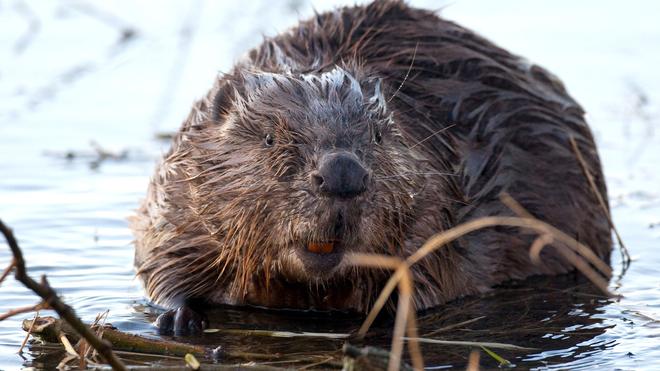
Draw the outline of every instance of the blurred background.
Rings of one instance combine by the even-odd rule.
[[[35,278],[43,272],[86,321],[110,308],[109,321],[123,330],[150,333],[152,329],[145,313],[141,288],[133,278],[131,236],[125,221],[144,194],[155,162],[168,146],[165,134],[175,131],[187,114],[192,102],[206,93],[219,71],[228,71],[234,62],[266,35],[273,35],[294,25],[298,19],[353,2],[293,0],[281,1],[146,1],[0,0],[0,218],[14,229]],[[660,2],[570,1],[458,0],[450,1],[412,1],[412,5],[438,10],[445,17],[479,33],[503,47],[549,69],[563,80],[571,94],[583,105],[597,141],[606,174],[613,217],[634,259],[629,272],[612,280],[612,289],[624,296],[622,300],[603,303],[595,313],[603,331],[586,342],[559,349],[550,349],[517,361],[536,361],[532,365],[541,367],[545,359],[553,359],[552,364],[568,368],[602,366],[640,369],[660,362],[660,128],[660,24]],[[0,322],[0,369],[13,369],[30,363],[36,354],[26,354],[24,359],[15,354],[23,336],[19,317]],[[0,312],[36,302],[36,298],[9,278],[0,288]],[[10,255],[2,241],[0,245],[0,270],[10,263]],[[613,254],[615,270],[621,271],[618,251]]]

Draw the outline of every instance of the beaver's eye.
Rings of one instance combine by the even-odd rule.
[[[374,141],[376,144],[380,144],[382,140],[382,136],[380,130],[376,129],[374,133]]]
[[[266,146],[270,147],[274,145],[274,136],[271,134],[269,133],[265,135],[264,141],[266,145]]]

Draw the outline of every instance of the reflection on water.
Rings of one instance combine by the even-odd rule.
[[[296,22],[297,14],[311,15],[311,5],[304,1],[286,1],[276,6],[260,1],[231,4],[210,1],[139,3],[124,0],[111,3],[0,1],[0,217],[15,230],[33,276],[47,274],[51,283],[87,322],[109,308],[109,321],[122,330],[155,337],[150,310],[133,275],[131,237],[125,220],[143,195],[154,162],[167,145],[155,135],[175,129],[194,98],[203,94],[218,70],[227,70],[248,45],[258,43],[261,32],[271,34]],[[608,182],[614,218],[635,260],[625,276],[612,279],[611,288],[624,297],[619,300],[604,299],[592,287],[571,277],[536,279],[500,288],[481,298],[468,298],[420,315],[420,334],[447,340],[503,342],[538,349],[523,353],[497,352],[521,368],[644,369],[660,362],[660,256],[656,248],[660,237],[659,140],[660,62],[660,30],[655,21],[660,5],[650,2],[633,7],[599,1],[547,3],[543,9],[524,1],[480,2],[457,1],[444,10],[446,16],[480,32],[500,44],[543,65],[562,77],[572,94],[584,105],[598,142]],[[281,313],[224,308],[211,313],[211,320],[220,327],[322,332],[348,332],[357,329],[360,320],[340,315]],[[197,341],[235,351],[288,356],[289,366],[336,357],[342,341],[325,339],[271,338],[210,333]],[[0,369],[14,369],[26,365],[53,367],[62,357],[61,351],[34,347],[21,357],[15,353],[23,338],[19,317],[0,322]],[[422,346],[428,366],[464,366],[470,350],[466,347],[426,345]],[[0,286],[0,312],[37,302],[35,297],[10,279]],[[387,347],[391,323],[381,319],[365,343]],[[0,269],[7,265],[11,257],[3,244],[0,249]],[[482,353],[482,366],[495,367],[497,363]],[[422,6],[438,8],[434,1],[411,1]],[[319,1],[315,8],[323,11],[332,5]],[[619,257],[614,252],[614,268],[619,269]]]

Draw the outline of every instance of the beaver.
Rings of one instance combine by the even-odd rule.
[[[398,0],[379,0],[366,5],[347,7],[316,15],[284,33],[265,40],[236,63],[231,71],[220,75],[207,95],[195,103],[151,179],[146,198],[130,223],[136,239],[135,267],[152,302],[172,309],[157,322],[161,329],[182,333],[199,330],[205,319],[197,312],[210,305],[244,305],[274,308],[367,312],[388,276],[386,271],[348,266],[346,256],[351,251],[407,257],[436,233],[482,216],[511,215],[498,196],[506,191],[535,216],[591,247],[599,258],[609,262],[611,247],[610,224],[569,143],[574,137],[601,195],[606,195],[606,187],[592,134],[584,118],[584,111],[555,76],[433,12],[411,7]],[[435,252],[412,267],[415,289],[413,300],[417,309],[434,307],[461,296],[481,293],[500,283],[536,275],[554,275],[573,271],[572,265],[553,249],[543,249],[541,264],[533,264],[526,251],[535,236],[513,228],[499,227],[476,231]]]

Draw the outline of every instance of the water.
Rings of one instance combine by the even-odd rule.
[[[239,3],[155,1],[140,3],[125,0],[110,2],[32,2],[13,0],[0,2],[0,216],[16,232],[33,277],[44,274],[86,322],[109,308],[109,322],[124,330],[153,336],[152,315],[146,306],[141,288],[133,277],[131,236],[125,220],[143,196],[154,162],[168,145],[154,134],[175,130],[194,99],[205,93],[217,71],[228,70],[232,62],[265,34],[273,34],[312,12],[332,7],[331,2],[293,0],[277,3],[244,1]],[[474,321],[433,336],[444,339],[506,342],[539,349],[525,353],[500,352],[519,367],[561,369],[652,369],[660,364],[660,226],[660,194],[658,168],[660,161],[660,48],[659,3],[648,1],[629,6],[613,1],[555,1],[542,4],[522,1],[458,1],[442,10],[445,16],[477,31],[506,48],[550,69],[562,78],[574,97],[583,104],[597,139],[607,179],[613,217],[635,260],[626,274],[611,280],[611,289],[624,296],[619,300],[604,300],[587,284],[576,285],[572,279],[540,279],[496,290],[483,298],[471,298],[427,313],[419,320],[422,335],[469,319]],[[360,322],[351,319],[223,310],[212,317],[227,327],[343,332],[355,329]],[[341,343],[334,340],[284,339],[218,335],[205,337],[204,342],[262,353],[298,353],[302,363],[334,356]],[[24,315],[0,322],[0,369],[15,369],[25,366],[55,367],[63,355],[33,348],[20,356],[15,353],[24,336],[19,327]],[[427,367],[464,366],[470,349],[453,346],[423,346]],[[0,312],[38,302],[35,296],[9,278],[0,286]],[[367,343],[386,346],[389,323],[381,323]],[[123,156],[98,162],[90,141]],[[7,249],[0,243],[0,269],[11,260]],[[436,1],[411,1],[415,5],[438,8]],[[497,364],[482,353],[483,366],[493,367]],[[621,271],[618,252],[613,253],[615,271]]]

